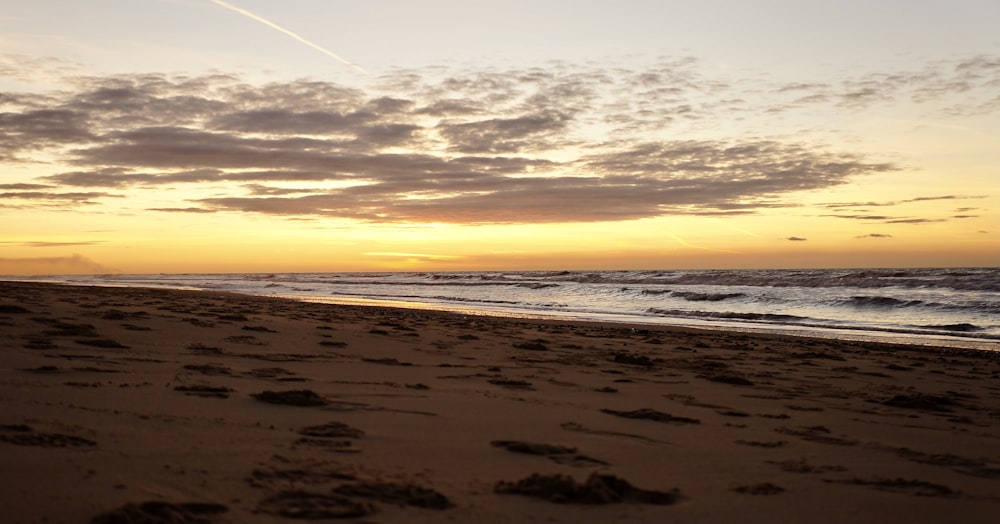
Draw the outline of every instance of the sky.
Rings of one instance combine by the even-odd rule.
[[[898,0],[819,2],[783,0],[565,1],[115,0],[0,0],[0,274],[265,272],[858,267],[956,267],[1000,265],[1000,31],[1000,4],[994,0]]]

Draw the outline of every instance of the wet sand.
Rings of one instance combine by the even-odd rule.
[[[280,522],[337,520],[351,522],[995,522],[1000,512],[1000,360],[995,353],[669,328],[503,319],[424,311],[326,305],[217,293],[0,282],[0,514],[5,522]]]

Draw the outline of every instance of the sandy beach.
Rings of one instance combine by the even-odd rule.
[[[1000,359],[996,353],[671,328],[508,319],[411,310],[326,305],[217,293],[0,282],[0,486],[0,520],[11,523],[150,522],[246,523],[336,519],[349,522],[914,522],[994,523],[1000,513]]]

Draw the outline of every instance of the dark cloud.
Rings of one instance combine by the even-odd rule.
[[[786,240],[791,241],[799,242],[803,241],[807,241],[807,239],[802,237],[792,236],[786,238]]]
[[[34,151],[63,144],[87,143],[95,137],[89,129],[87,113],[64,109],[35,109],[16,113],[0,113],[0,160],[17,160],[17,155],[3,152]]]
[[[380,221],[398,221],[495,223],[624,220],[670,214],[699,214],[720,216],[751,213],[756,209],[783,206],[762,200],[788,191],[832,186],[859,174],[894,169],[888,164],[867,164],[850,155],[818,155],[800,147],[767,142],[736,145],[705,142],[643,144],[632,149],[588,157],[566,168],[595,174],[590,176],[486,176],[480,167],[477,176],[463,176],[460,170],[455,176],[432,178],[395,177],[343,190],[291,197],[228,197],[200,200],[201,205],[219,209],[290,215],[310,214]]]
[[[646,68],[578,66],[555,62],[548,67],[457,72],[438,68],[396,71],[380,77],[375,88],[363,91],[328,82],[309,80],[254,85],[228,74],[197,76],[147,74],[71,78],[68,89],[43,93],[0,93],[0,160],[67,166],[31,180],[4,180],[0,199],[66,205],[95,204],[106,198],[188,184],[210,184],[216,195],[154,211],[197,213],[232,211],[299,217],[330,216],[377,221],[507,223],[627,220],[673,214],[734,216],[787,206],[786,195],[838,186],[867,175],[898,170],[898,166],[858,153],[785,138],[768,140],[740,134],[716,140],[681,140],[663,130],[684,123],[702,123],[714,129],[743,113],[807,104],[845,105],[855,109],[909,96],[927,104],[955,93],[982,98],[983,87],[997,80],[997,58],[983,57],[930,65],[924,71],[863,76],[840,83],[796,82],[761,91],[776,99],[771,107],[755,108],[754,93],[704,76],[698,59],[662,59]],[[950,195],[886,202],[825,204],[839,218],[917,223],[925,219],[869,213],[858,208],[898,205],[921,200],[974,198]]]
[[[310,111],[298,112],[277,108],[227,113],[217,117],[208,122],[207,127],[214,130],[260,133],[271,135],[294,134],[323,135],[352,135],[352,128],[376,122],[378,117],[375,113],[360,110],[348,114],[326,111]]]
[[[161,212],[176,213],[204,213],[208,214],[215,213],[215,211],[208,209],[193,207],[185,207],[181,208],[149,208],[145,210],[150,211]]]
[[[0,184],[0,190],[11,191],[30,191],[48,189],[54,188],[54,186],[47,184],[21,183],[15,183],[11,184]]]
[[[531,152],[554,147],[558,144],[543,139],[547,137],[558,137],[566,128],[570,120],[569,115],[553,112],[523,115],[512,118],[500,118],[461,123],[444,122],[438,125],[437,132],[449,142],[451,150],[467,154],[500,154],[520,152]]]
[[[893,219],[893,217],[886,215],[875,215],[853,214],[826,214],[820,216],[855,220],[876,221],[884,221]]]
[[[485,112],[484,108],[477,102],[473,100],[463,99],[447,99],[433,101],[428,105],[417,110],[414,114],[421,115],[426,115],[436,117],[460,117],[481,115]]]
[[[928,218],[901,218],[884,221],[889,224],[922,224],[931,223],[946,222],[947,219],[938,218],[934,219]]]
[[[908,217],[896,217],[884,215],[865,215],[843,214],[829,214],[820,216],[845,219],[868,221],[875,221],[887,224],[921,224],[945,222],[949,220],[945,218],[930,218]],[[950,218],[959,218],[954,216]]]
[[[68,203],[79,204],[97,204],[96,200],[100,198],[111,197],[119,197],[121,196],[102,192],[65,192],[61,193],[57,192],[33,191],[21,191],[19,192],[10,192],[0,193],[0,200],[5,199],[43,202],[64,204]]]

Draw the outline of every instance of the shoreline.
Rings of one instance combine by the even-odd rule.
[[[14,522],[79,522],[172,512],[194,522],[287,522],[313,515],[340,516],[350,522],[580,522],[772,522],[778,520],[829,522],[941,521],[990,522],[1000,510],[1000,358],[986,351],[660,326],[482,316],[429,310],[337,305],[221,292],[0,281],[1,402],[0,467],[0,512]]]
[[[649,329],[656,328],[673,328],[740,333],[758,336],[772,335],[910,346],[1000,352],[1000,339],[970,335],[942,333],[916,333],[900,329],[878,328],[840,327],[816,324],[773,324],[721,319],[707,320],[656,316],[644,318],[627,315],[603,315],[578,312],[536,311],[481,308],[477,309],[430,302],[338,296],[330,297],[318,297],[314,295],[269,295],[184,287],[156,286],[143,287],[129,284],[49,282],[42,280],[9,280],[19,282],[86,287],[102,287],[225,293],[242,296],[273,298],[337,306],[364,307],[444,312],[462,315],[483,316],[516,320],[624,325]]]
[[[463,311],[459,308],[429,303],[357,298],[343,298],[319,299],[308,296],[295,297],[275,295],[271,297],[301,301],[334,305],[445,312],[464,315],[483,316],[530,321],[538,320],[577,323],[591,323],[611,325],[622,325],[639,328],[691,329],[705,331],[744,333],[754,336],[782,336],[853,341],[905,346],[996,352],[1000,352],[1000,339],[984,337],[941,334],[917,334],[902,330],[829,326],[809,324],[793,324],[785,325],[723,320],[695,320],[676,317],[650,317],[647,322],[622,314],[616,319],[606,315],[602,318],[585,318],[586,314],[565,312],[531,313],[520,314],[489,310],[479,311]],[[401,305],[385,305],[396,303]]]

